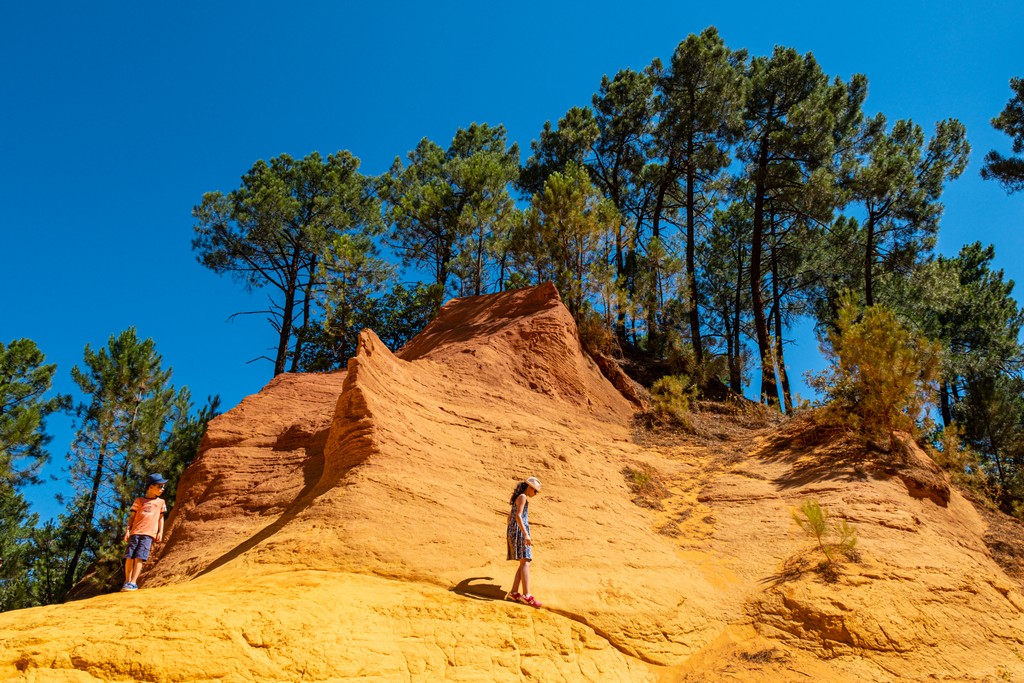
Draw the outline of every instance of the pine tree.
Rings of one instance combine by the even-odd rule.
[[[964,126],[954,119],[938,122],[933,138],[926,144],[921,127],[909,120],[898,120],[889,133],[884,130],[884,116],[878,115],[870,125],[878,130],[865,136],[864,161],[853,175],[851,186],[855,200],[863,203],[867,214],[863,225],[865,249],[863,286],[866,306],[875,304],[874,289],[875,271],[880,265],[887,271],[909,272],[913,264],[930,254],[935,242],[943,206],[939,201],[946,182],[958,177],[966,166],[970,150]]]
[[[317,317],[316,296],[325,283],[316,274],[323,253],[338,235],[348,233],[376,234],[381,229],[380,204],[376,197],[373,181],[358,172],[359,160],[345,150],[323,158],[315,152],[298,161],[285,154],[267,161],[258,161],[242,178],[242,185],[225,196],[220,192],[208,192],[193,210],[196,236],[191,243],[200,263],[219,274],[230,274],[249,291],[270,287],[269,308],[255,313],[266,313],[277,336],[276,352],[273,358],[275,376],[287,370],[297,371],[302,353],[303,337],[295,332],[306,328]]]
[[[401,257],[405,265],[429,267],[434,282],[446,291],[453,275],[459,279],[459,294],[483,294],[488,288],[489,273],[494,257],[488,247],[489,235],[501,231],[514,212],[514,204],[509,193],[509,185],[519,177],[519,154],[517,145],[507,146],[505,127],[475,124],[457,131],[447,150],[425,138],[408,154],[406,167],[397,157],[390,171],[381,181],[381,196],[384,200],[387,220],[391,223],[390,245]]]
[[[998,501],[1006,512],[1021,515],[1024,511],[1024,440],[1021,435],[1024,424],[1024,381],[1019,376],[997,373],[976,376],[968,379],[953,412],[964,441],[981,455],[982,466],[994,488]]]
[[[38,516],[29,513],[29,507],[23,496],[7,481],[0,481],[0,612],[34,605],[32,591],[30,543],[32,532],[38,521]]]
[[[639,290],[642,256],[646,250],[645,226],[649,225],[651,213],[651,198],[645,176],[648,147],[654,119],[653,85],[648,74],[627,69],[618,71],[613,78],[603,77],[598,92],[591,98],[598,135],[593,147],[593,156],[587,164],[593,183],[612,203],[621,218],[614,235],[614,262],[618,289],[624,293],[622,304],[616,316],[616,332],[620,339],[626,339],[626,314],[642,301],[648,301],[652,298]]]
[[[114,556],[113,548],[120,543],[125,516],[145,475],[175,461],[168,456],[169,442],[176,438],[172,425],[186,423],[190,407],[187,390],[177,390],[170,384],[171,370],[162,368],[162,360],[151,339],[139,340],[134,327],[119,334],[110,336],[107,347],[95,352],[88,344],[84,352],[84,366],[72,368],[72,376],[86,400],[75,407],[76,435],[69,454],[71,483],[76,491],[68,521],[76,531],[74,549],[65,571],[62,591],[67,592],[80,577],[85,563]]]
[[[748,263],[751,241],[752,215],[750,206],[746,202],[736,201],[715,213],[712,226],[698,253],[703,275],[700,281],[703,300],[707,302],[707,314],[705,321],[711,334],[725,343],[730,387],[737,395],[741,395],[746,381],[747,357],[743,340],[749,325],[750,314],[749,299],[749,288],[745,286],[745,277],[749,274]]]
[[[49,457],[45,448],[51,439],[45,428],[46,418],[54,412],[69,407],[69,398],[59,395],[48,398],[43,397],[51,388],[56,366],[44,364],[46,358],[31,339],[17,339],[6,345],[0,343],[0,483],[15,487],[35,481],[37,473]]]
[[[888,444],[894,430],[914,432],[926,406],[932,403],[939,368],[940,346],[907,329],[887,307],[877,305],[861,310],[854,295],[846,294],[841,301],[835,326],[829,330],[822,350],[832,366],[824,372],[811,378],[811,385],[827,397],[828,403],[821,416],[826,423],[847,429],[866,441]]]
[[[542,192],[547,179],[552,173],[564,171],[569,163],[587,166],[591,161],[595,152],[594,146],[601,134],[592,110],[587,107],[573,107],[557,122],[557,127],[553,128],[550,121],[545,122],[539,139],[531,142],[531,155],[522,168],[517,186],[527,198]]]
[[[336,237],[324,252],[319,265],[319,277],[325,284],[323,295],[324,318],[305,332],[308,336],[299,365],[302,371],[327,371],[341,368],[356,353],[358,336],[366,321],[366,314],[375,304],[374,299],[382,294],[394,277],[394,267],[379,256],[379,251],[370,236],[363,234],[344,234]]]
[[[730,162],[729,149],[741,133],[744,90],[743,67],[747,52],[729,50],[713,26],[698,35],[692,34],[677,46],[668,68],[664,70],[656,60],[650,71],[656,87],[658,121],[654,131],[652,156],[661,160],[653,221],[657,223],[665,210],[674,204],[683,211],[685,218],[685,262],[687,318],[693,351],[698,364],[703,358],[696,258],[698,222],[709,222],[715,204],[712,186]],[[659,237],[659,230],[655,226],[652,236]],[[674,202],[666,195],[678,197]]]
[[[604,263],[602,245],[608,244],[610,234],[619,223],[619,218],[613,205],[594,188],[585,169],[571,162],[564,171],[552,173],[546,181],[543,193],[534,196],[531,208],[527,215],[527,227],[537,238],[534,267],[541,279],[550,274],[570,312],[577,318],[590,306],[591,297],[596,293],[595,269]]]
[[[823,225],[830,220],[837,203],[836,178],[838,160],[861,121],[861,106],[866,94],[866,79],[858,74],[847,84],[836,78],[831,84],[811,53],[801,56],[791,48],[776,47],[771,58],[757,57],[750,62],[745,116],[745,137],[740,149],[740,158],[746,162],[752,193],[751,203],[753,208],[749,284],[761,373],[761,398],[765,403],[778,404],[779,397],[775,365],[778,347],[773,342],[764,299],[765,255],[769,261],[769,271],[779,272],[779,225],[788,225],[793,221]],[[773,299],[772,305],[780,312],[782,302]]]
[[[54,412],[69,407],[69,398],[59,395],[47,398],[56,368],[54,364],[45,364],[45,357],[34,342],[28,339],[17,339],[6,345],[0,343],[0,612],[41,604],[35,600],[32,567],[32,535],[39,518],[31,512],[22,492],[24,487],[38,481],[39,469],[50,459],[46,447],[52,437],[46,430],[46,418]]]

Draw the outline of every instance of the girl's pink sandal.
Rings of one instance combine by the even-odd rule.
[[[528,596],[523,596],[521,602],[522,602],[533,607],[538,608],[542,606],[542,603],[538,602],[532,595]]]
[[[516,602],[523,602],[523,597],[520,593],[516,592],[510,592],[506,597],[506,599]]]

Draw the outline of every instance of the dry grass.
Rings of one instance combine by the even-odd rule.
[[[788,658],[786,654],[781,652],[776,648],[770,648],[752,652],[743,652],[739,654],[739,657],[747,662],[759,664],[766,664],[779,661],[784,661]]]
[[[724,402],[710,401],[696,401],[687,415],[685,424],[659,416],[650,411],[637,413],[632,420],[632,438],[634,443],[646,447],[668,447],[684,445],[709,446],[727,451],[734,444],[747,442],[753,435],[762,431],[776,428],[790,419],[773,408],[746,400],[738,401],[733,399]]]
[[[975,507],[986,522],[988,528],[984,540],[997,564],[1024,589],[1024,525],[1018,520],[1004,513],[976,503]]]
[[[646,465],[634,463],[634,464],[623,468],[622,473],[632,493],[632,501],[639,506],[655,510],[663,509],[662,501],[671,494],[664,484],[662,476],[654,469]]]

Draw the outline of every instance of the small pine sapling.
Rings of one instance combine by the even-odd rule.
[[[815,500],[808,500],[803,503],[798,511],[792,511],[793,519],[807,535],[814,538],[826,559],[825,564],[831,566],[835,564],[837,550],[849,559],[854,559],[857,541],[856,530],[845,519],[836,524],[830,524],[831,515]],[[838,540],[833,541],[829,540],[830,535]]]

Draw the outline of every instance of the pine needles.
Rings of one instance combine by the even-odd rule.
[[[825,557],[824,565],[831,569],[835,567],[838,553],[855,562],[859,557],[856,550],[857,540],[856,530],[844,518],[838,522],[831,521],[831,515],[815,500],[808,500],[803,503],[798,511],[794,510],[792,514],[794,520],[807,535],[815,539],[819,549]]]

